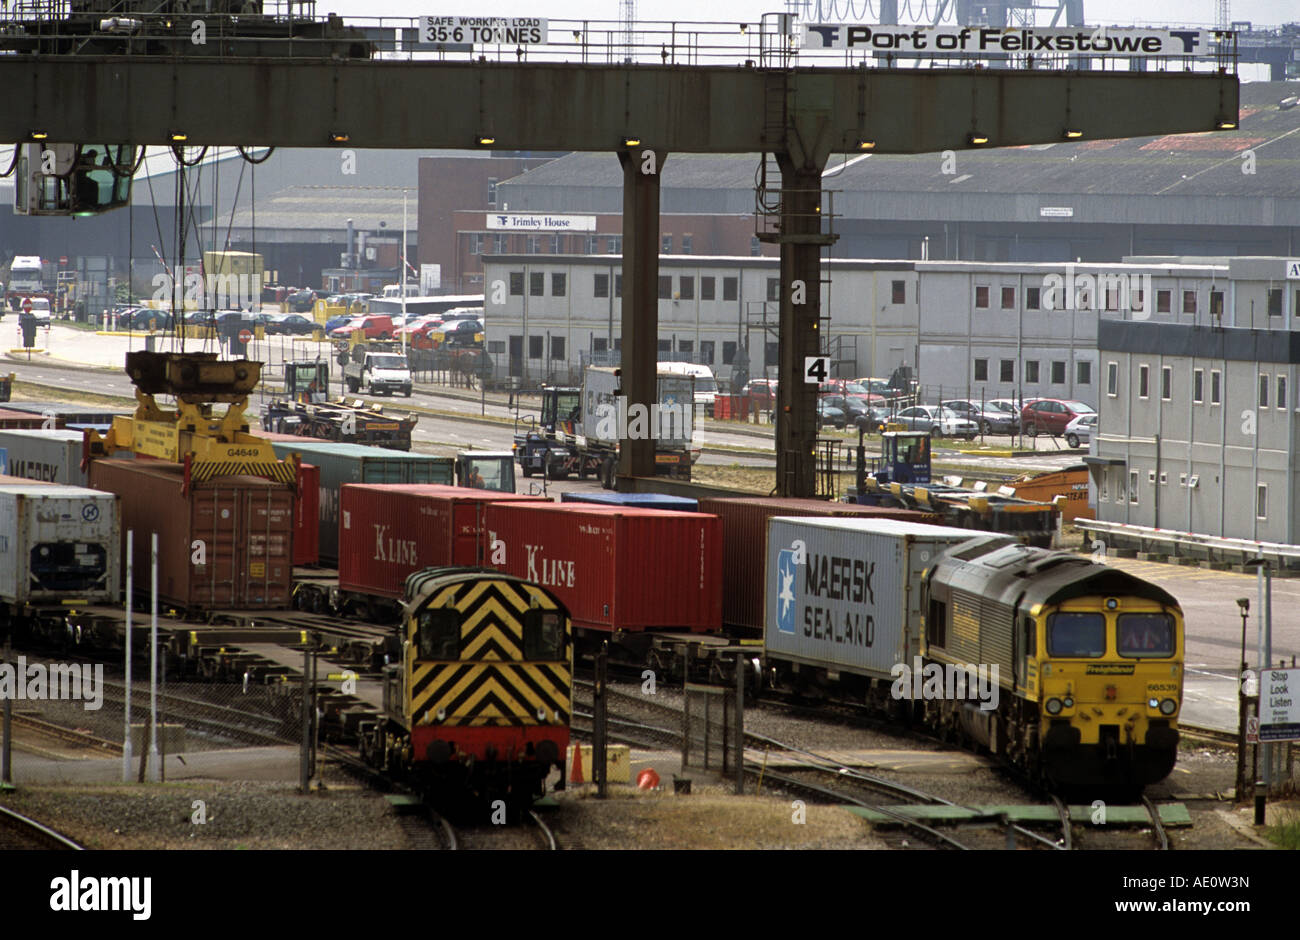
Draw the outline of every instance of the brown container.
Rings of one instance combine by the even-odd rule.
[[[149,594],[151,533],[158,533],[158,586],[160,600],[190,610],[289,609],[292,591],[295,492],[291,487],[254,476],[221,477],[202,483],[191,483],[188,493],[183,494],[183,467],[159,461],[107,459],[92,461],[89,470],[90,487],[118,494],[121,499],[121,531],[134,530],[134,587],[137,594]]]
[[[723,560],[722,576],[723,624],[762,634],[764,614],[764,577],[768,529],[767,520],[775,516],[848,516],[860,518],[889,518],[901,521],[940,524],[940,515],[910,510],[872,507],[813,499],[748,497],[722,498],[699,498],[699,512],[717,515],[722,520]]]

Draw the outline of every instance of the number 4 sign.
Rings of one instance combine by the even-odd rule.
[[[805,382],[810,383],[821,383],[826,381],[829,375],[830,361],[829,357],[805,357]]]

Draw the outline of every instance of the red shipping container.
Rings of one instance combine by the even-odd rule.
[[[319,560],[319,531],[320,467],[302,462],[299,466],[297,494],[295,502],[293,560],[294,565],[316,565]]]
[[[89,486],[121,496],[121,531],[134,530],[134,588],[147,594],[150,581],[151,533],[158,533],[158,587],[161,600],[191,610],[287,609],[291,608],[295,495],[291,487],[256,476],[232,476],[191,483],[188,493],[183,495],[183,466],[160,461],[106,459],[93,461],[89,467]]]
[[[901,521],[940,524],[940,515],[896,508],[874,507],[812,499],[748,497],[724,498],[702,498],[698,502],[699,512],[719,516],[722,524],[723,565],[722,572],[723,622],[729,626],[752,630],[757,635],[762,634],[764,615],[764,577],[767,543],[768,519],[775,516],[844,516],[889,518]]]
[[[345,484],[340,488],[339,581],[341,590],[393,598],[401,597],[407,576],[421,568],[443,566],[477,566],[485,564],[481,536],[486,506],[501,502],[550,503],[546,498],[434,484]]]
[[[575,625],[604,631],[678,629],[700,632],[718,630],[721,625],[721,526],[717,517],[698,513],[577,503],[548,504],[496,503],[487,508],[485,526],[488,536],[500,540],[506,554],[505,563],[493,566],[550,588],[568,607]]]

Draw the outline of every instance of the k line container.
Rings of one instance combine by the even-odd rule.
[[[570,492],[565,492],[560,495],[561,503],[588,503],[598,505],[622,506],[685,512],[695,512],[698,508],[698,499],[655,493]]]
[[[335,442],[317,443],[299,441],[271,441],[275,452],[282,459],[293,453],[301,454],[303,460],[320,468],[319,500],[319,560],[322,565],[335,565],[339,559],[339,503],[341,486],[349,483],[440,484],[454,484],[454,458],[396,451],[370,446]]]
[[[540,504],[501,502],[488,505],[484,522],[489,536],[501,541],[507,560],[492,566],[548,587],[567,605],[576,626],[607,631],[687,630],[700,633],[721,627],[721,528],[715,516],[629,507],[604,507],[582,503]]]
[[[766,573],[766,655],[771,658],[887,679],[896,663],[910,664],[919,650],[921,576],[945,550],[979,535],[972,531],[886,519],[773,517],[769,522]]]
[[[120,599],[121,556],[118,499],[115,495],[80,487],[22,481],[15,484],[0,484],[0,599],[9,604],[58,604],[74,598],[79,604],[112,603]]]
[[[491,547],[485,546],[482,534],[487,506],[501,502],[550,503],[542,496],[527,496],[442,485],[349,484],[342,487],[340,532],[339,583],[342,590],[400,599],[407,575],[426,567],[451,566],[476,566],[485,564]]]
[[[886,518],[912,522],[937,523],[940,517],[936,514],[901,509],[873,507],[811,499],[793,498],[738,497],[734,498],[700,498],[699,511],[719,516],[722,521],[723,549],[723,623],[751,631],[756,636],[762,632],[764,623],[764,588],[763,573],[766,554],[769,519],[775,516]]]
[[[96,460],[89,466],[92,486],[121,496],[122,531],[134,530],[134,590],[147,594],[150,582],[151,532],[159,534],[158,581],[160,599],[191,610],[286,609],[291,606],[295,493],[291,487],[255,476],[218,477],[202,483],[192,482],[188,493],[183,494],[183,467],[162,461]]]

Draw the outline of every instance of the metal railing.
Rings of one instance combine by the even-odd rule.
[[[1079,529],[1112,540],[1111,547],[1124,547],[1124,542],[1143,551],[1155,550],[1160,553],[1202,558],[1209,560],[1231,558],[1242,564],[1262,558],[1280,568],[1293,569],[1300,568],[1300,546],[1208,535],[1116,522],[1076,519],[1074,525]]]
[[[766,14],[756,23],[640,20],[631,34],[620,20],[530,19],[543,41],[524,42],[522,33],[511,33],[512,42],[473,42],[472,36],[426,24],[427,17],[315,17],[315,2],[263,3],[263,15],[173,14],[138,14],[122,2],[103,12],[70,17],[70,5],[64,2],[18,2],[0,11],[0,52],[56,51],[36,44],[64,40],[58,51],[65,54],[177,54],[193,57],[238,57],[250,54],[236,40],[254,42],[259,56],[338,57],[407,61],[540,62],[650,66],[691,65],[742,66],[781,69],[799,65],[853,68],[963,68],[1128,70],[1135,59],[1119,55],[1002,53],[992,56],[951,53],[883,51],[871,48],[810,48],[805,45],[807,23],[787,13]],[[1151,56],[1141,60],[1150,71],[1210,70],[1236,74],[1238,57],[1236,33],[1216,34],[1211,54],[1200,56]],[[203,20],[205,41],[196,44],[191,25]]]

